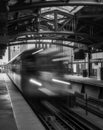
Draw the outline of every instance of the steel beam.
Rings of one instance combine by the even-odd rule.
[[[59,29],[60,32],[66,24],[67,25],[70,21],[71,23],[72,18],[68,19],[66,19],[62,24],[62,25]]]
[[[29,16],[25,16],[17,19],[11,20],[8,21],[8,26],[13,24],[16,23],[23,21],[28,20],[35,18],[35,16],[31,15]]]
[[[92,6],[90,5],[95,6],[99,6],[103,5],[103,1],[101,0],[102,1],[92,0],[84,0],[86,1],[82,0],[70,0],[67,2],[63,1],[65,2],[60,2],[60,0],[56,0],[58,1],[52,1],[38,2],[33,2],[32,0],[32,3],[25,3],[25,4],[21,6],[16,4],[17,5],[9,6],[10,11],[9,9],[10,12],[14,11],[18,11],[27,9],[31,9],[45,7],[61,6]]]
[[[54,44],[55,45],[68,47],[73,48],[77,48],[77,46],[73,46],[68,44],[62,43],[62,44],[57,41],[53,42],[43,42],[39,41],[31,42],[28,43],[27,41],[20,41],[22,42],[18,41],[18,43],[16,42],[17,43],[13,42],[10,44],[8,44],[8,47],[13,46],[27,44]]]
[[[45,40],[57,40],[66,41],[75,42],[79,44],[88,44],[86,42],[77,40],[72,38],[68,38],[58,37],[54,37],[46,36],[48,37],[43,37],[37,36],[39,37],[32,38],[28,39],[30,38],[22,39],[18,39],[18,41],[19,41],[23,40],[21,41],[29,40],[38,40],[36,39]],[[16,38],[11,38],[13,39],[9,40],[9,42],[13,42],[16,41]],[[90,45],[90,44],[89,43],[89,45]]]
[[[103,18],[103,14],[92,14],[84,15],[86,14],[82,15],[78,15],[77,17],[80,18],[99,18],[97,17],[102,18]],[[97,19],[97,20],[98,20],[99,19]]]
[[[41,34],[41,35],[44,35],[47,34],[47,35],[66,35],[69,36],[70,35],[84,36],[85,38],[89,36],[87,34],[83,34],[83,33],[74,33],[73,31],[40,31],[40,32],[25,32],[25,33],[19,33],[20,34],[14,35],[14,37],[23,36],[23,35],[40,35]],[[12,36],[13,36],[13,35]]]

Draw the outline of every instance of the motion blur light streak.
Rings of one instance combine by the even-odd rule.
[[[34,42],[36,42],[36,40],[27,40],[27,43]]]
[[[50,96],[51,95],[57,95],[48,89],[46,88],[40,88],[37,90],[39,90],[46,94]]]
[[[44,50],[42,49],[39,50],[31,54],[33,55],[42,51]]]
[[[58,48],[49,48],[40,53],[41,54],[47,54],[54,53],[59,51]]]
[[[63,81],[55,79],[52,79],[53,82],[62,83],[63,84],[70,85],[70,83],[68,82]]]
[[[39,86],[41,86],[43,85],[39,82],[33,79],[30,79],[30,82]]]
[[[61,58],[57,58],[52,60],[53,62],[60,61],[68,60],[68,57],[63,57]]]

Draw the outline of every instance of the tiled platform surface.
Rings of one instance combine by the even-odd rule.
[[[3,79],[4,75],[2,74],[0,74],[0,130],[17,130],[17,128],[15,120],[13,113],[11,102],[8,92],[6,87],[6,83],[4,81],[4,77]]]
[[[0,103],[1,101],[0,106],[0,130],[45,130],[44,126],[41,123],[30,107],[29,107],[27,103],[18,91],[14,86],[6,74],[0,74]]]

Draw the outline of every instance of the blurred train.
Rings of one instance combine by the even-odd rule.
[[[29,97],[39,98],[39,99],[43,98],[54,97],[64,97],[68,95],[68,90],[70,86],[70,84],[67,80],[66,82],[63,75],[67,71],[64,64],[62,52],[57,48],[50,48],[48,49],[33,49],[27,50],[23,52],[14,58],[5,65],[6,72],[10,78],[23,94]]]

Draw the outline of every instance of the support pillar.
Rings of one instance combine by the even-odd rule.
[[[8,46],[8,61],[12,60],[11,59],[10,50],[10,46]]]
[[[88,55],[88,77],[90,77],[91,69],[91,62],[90,64],[91,54],[90,50],[89,48]]]

